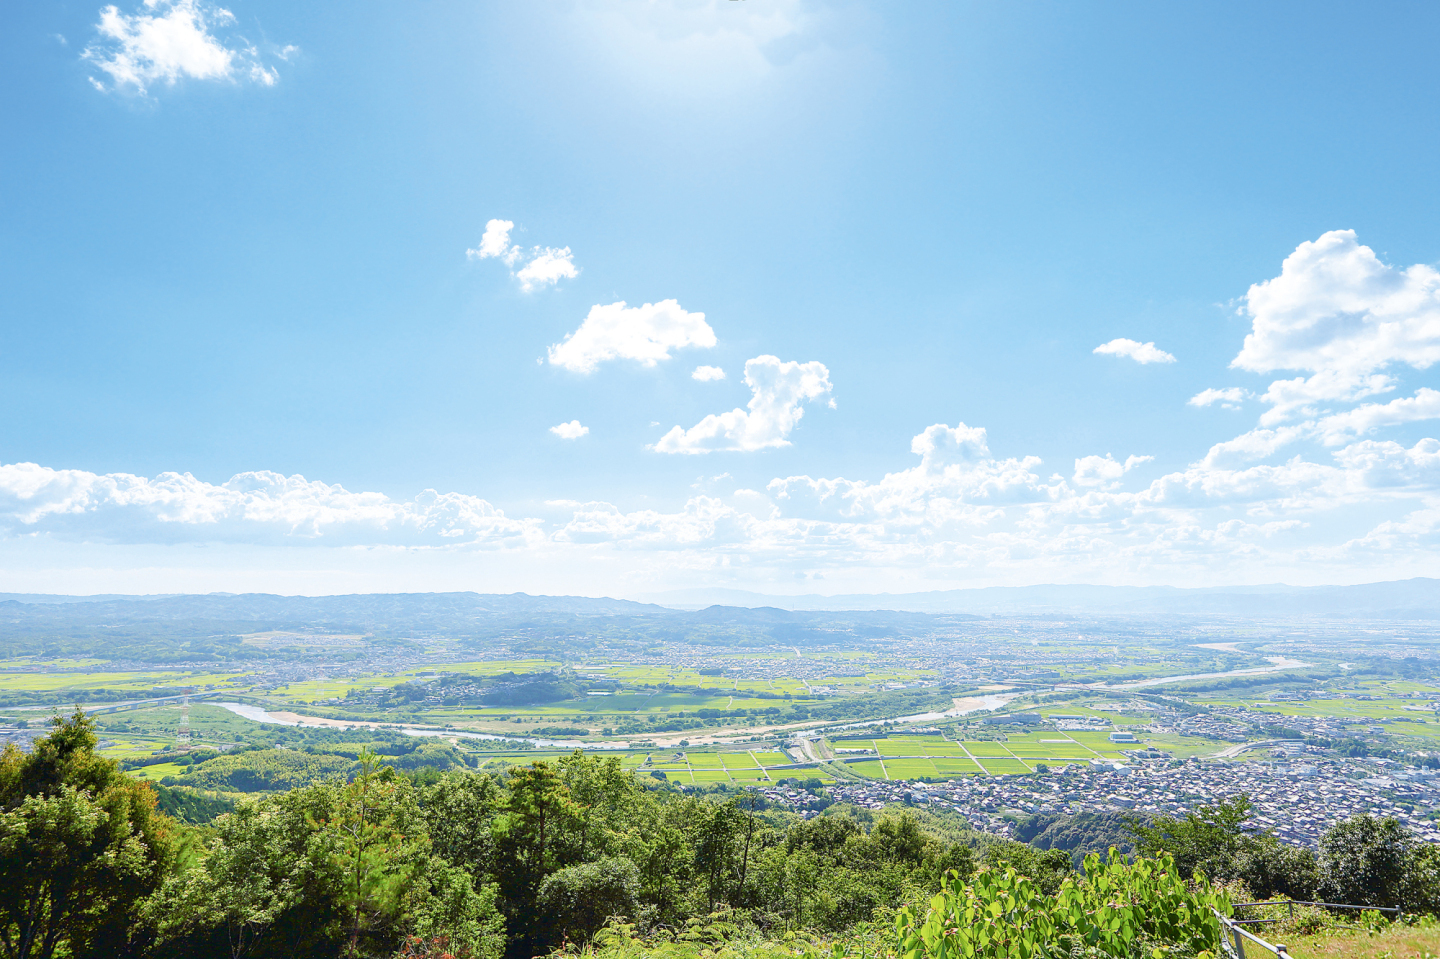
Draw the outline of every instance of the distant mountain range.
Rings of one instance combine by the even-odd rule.
[[[638,597],[648,602],[680,609],[697,609],[716,604],[815,611],[880,610],[1001,616],[1064,614],[1179,616],[1306,616],[1378,619],[1440,619],[1440,579],[1419,578],[1350,586],[1295,587],[1282,584],[1208,588],[1099,586],[1095,585],[1040,585],[1021,587],[994,587],[907,593],[778,596],[728,589],[693,589],[649,594]]]
[[[468,593],[355,594],[311,597],[268,594],[96,595],[0,594],[0,634],[83,626],[187,624],[194,628],[246,631],[284,627],[352,628],[393,633],[433,633],[529,623],[552,625],[607,619],[612,625],[669,623],[679,626],[812,626],[840,620],[856,630],[937,616],[953,621],[973,617],[1016,617],[1052,615],[1226,617],[1268,617],[1285,616],[1375,619],[1440,619],[1440,579],[1416,579],[1351,586],[1294,587],[1283,585],[1203,588],[1052,585],[945,590],[919,593],[779,596],[725,589],[682,590],[645,596],[646,602],[606,598]]]
[[[0,629],[7,620],[28,622],[195,621],[290,624],[418,629],[533,617],[576,616],[605,617],[671,613],[666,608],[627,600],[459,592],[447,593],[348,594],[316,597],[226,593],[130,596],[103,595],[90,597],[0,594]]]
[[[451,639],[480,650],[499,643],[521,656],[562,657],[586,650],[647,647],[673,642],[726,647],[792,647],[913,638],[983,629],[989,617],[1006,619],[1079,617],[1110,620],[1111,631],[1146,630],[1145,620],[1163,619],[1272,621],[1289,619],[1440,620],[1440,580],[1418,579],[1343,587],[1268,586],[1200,589],[1066,585],[949,590],[906,594],[776,596],[727,590],[692,590],[650,596],[651,602],[607,598],[468,593],[359,594],[310,597],[252,594],[56,596],[0,593],[0,656],[98,657],[153,662],[231,661],[268,655],[244,637],[270,632],[292,637],[279,641],[298,656],[310,648],[305,635],[365,634],[369,642],[388,645]]]

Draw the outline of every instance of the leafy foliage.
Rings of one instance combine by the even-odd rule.
[[[1067,877],[1053,896],[1013,869],[982,869],[966,884],[956,873],[948,876],[924,913],[908,908],[897,916],[895,924],[900,959],[968,959],[974,957],[1026,959],[1057,954],[1127,957],[1143,954],[1153,957],[1214,955],[1220,947],[1220,923],[1211,910],[1231,911],[1225,895],[1214,893],[1202,878],[1191,888],[1179,877],[1172,857],[1128,863],[1114,850],[1106,861],[1093,853],[1085,859],[1083,877]]]
[[[169,819],[155,812],[155,795],[147,786],[121,775],[114,762],[96,756],[93,724],[79,709],[70,719],[54,718],[54,733],[37,741],[33,752],[24,756],[10,743],[0,755],[0,953],[8,959],[48,959],[55,955],[128,955],[140,948],[126,919],[139,901],[160,885],[176,853]]]
[[[1244,803],[1142,825],[1135,841],[1148,855],[1128,863],[1119,852],[1089,856],[1077,876],[1070,853],[977,834],[955,813],[833,806],[810,819],[765,807],[758,794],[685,791],[624,771],[617,758],[575,754],[490,775],[462,769],[406,774],[390,764],[423,751],[377,741],[391,756],[346,740],[249,752],[307,779],[304,786],[245,799],[204,826],[187,826],[158,812],[153,792],[94,755],[95,737],[86,717],[63,720],[27,757],[10,748],[0,760],[0,957],[113,956],[240,959],[429,956],[457,959],[516,959],[598,945],[603,954],[795,955],[827,936],[866,952],[921,959],[973,956],[1190,957],[1215,949],[1214,907],[1226,907],[1201,874],[1212,867],[1222,879],[1262,876],[1347,893],[1336,882],[1363,883],[1374,904],[1395,899],[1410,909],[1440,905],[1440,850],[1415,841],[1393,821],[1358,819],[1328,835],[1319,858],[1243,832]],[[201,761],[191,771],[223,767],[228,754]]]

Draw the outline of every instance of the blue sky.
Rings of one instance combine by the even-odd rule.
[[[0,9],[4,131],[0,156],[0,591],[460,589],[634,595],[672,587],[727,586],[778,592],[890,591],[1058,581],[1124,583],[1351,582],[1440,573],[1440,376],[1440,219],[1433,182],[1440,69],[1428,45],[1440,18],[1433,5],[1229,5],[714,2],[344,5],[138,0],[110,8],[68,1]]]

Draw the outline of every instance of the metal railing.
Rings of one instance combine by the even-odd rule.
[[[1293,921],[1295,906],[1309,906],[1322,908],[1393,913],[1396,919],[1403,917],[1401,908],[1290,900],[1238,903],[1232,907],[1237,911],[1246,907],[1270,906],[1288,906],[1288,918],[1270,918],[1238,919],[1226,916],[1215,910],[1211,909],[1222,924],[1222,951],[1232,959],[1246,959],[1245,945],[1248,941],[1279,959],[1291,959],[1286,946],[1278,943],[1272,944],[1242,927],[1248,924],[1256,924]]]
[[[1233,908],[1237,911],[1245,907],[1274,906],[1288,906],[1288,920],[1294,920],[1295,906],[1308,906],[1329,909],[1336,909],[1360,911],[1374,911],[1382,913],[1393,913],[1396,919],[1403,917],[1403,911],[1398,907],[1385,907],[1349,904],[1292,900],[1233,903]],[[1254,924],[1287,921],[1287,918],[1276,918],[1258,919],[1235,919],[1236,924]]]
[[[1223,932],[1221,937],[1222,951],[1232,959],[1246,959],[1245,944],[1248,940],[1279,959],[1291,959],[1284,944],[1271,944],[1246,930],[1234,920],[1213,909],[1212,910],[1221,923]]]

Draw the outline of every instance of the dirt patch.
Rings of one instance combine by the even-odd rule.
[[[280,711],[268,710],[269,715],[281,721],[307,726],[339,727],[337,728],[351,727],[375,729],[385,725],[395,725],[376,722],[349,720],[343,720],[303,715],[288,711]]]

